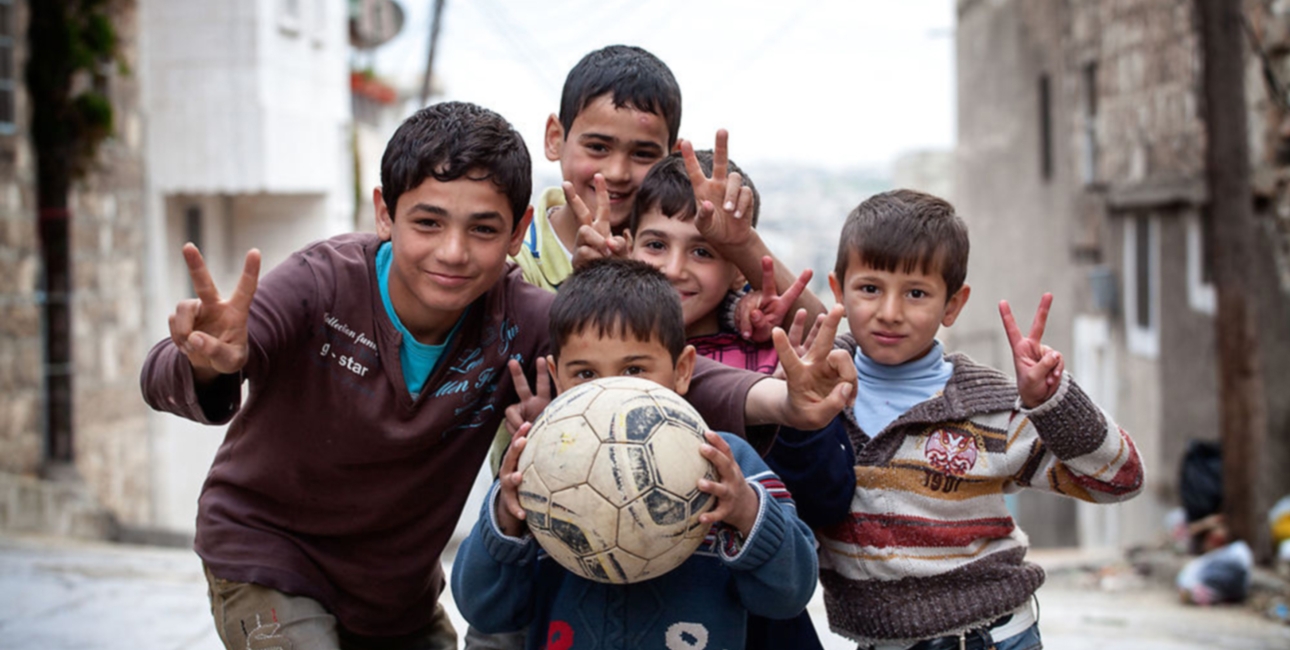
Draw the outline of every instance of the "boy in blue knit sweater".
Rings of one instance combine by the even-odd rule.
[[[817,566],[812,532],[797,516],[795,506],[779,480],[744,440],[729,434],[707,433],[703,454],[715,466],[719,481],[700,480],[698,489],[717,497],[717,508],[701,517],[712,528],[702,546],[678,568],[657,578],[624,586],[592,582],[569,572],[544,554],[528,531],[518,501],[518,458],[526,442],[524,425],[507,451],[499,477],[485,502],[478,523],[458,551],[452,574],[453,595],[464,617],[478,630],[491,634],[529,627],[528,648],[742,648],[745,644],[745,621],[749,613],[776,618],[792,617],[804,609],[814,590]],[[550,321],[552,355],[547,361],[558,391],[601,377],[624,375],[639,376],[685,394],[696,355],[693,347],[686,345],[680,301],[665,276],[643,262],[601,259],[574,273],[562,287],[552,307]]]

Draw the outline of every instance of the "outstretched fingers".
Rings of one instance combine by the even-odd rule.
[[[774,301],[778,296],[775,280],[775,274],[774,259],[767,255],[762,257],[760,261],[762,273],[762,282],[761,287],[762,299],[761,303],[764,305]]]
[[[597,205],[594,211],[588,206],[576,192],[572,183],[568,181],[562,183],[567,205],[572,209],[580,225],[594,228],[605,236],[609,234],[609,210],[610,204],[606,182],[602,174],[595,174],[592,181],[597,199]]]
[[[696,188],[700,187],[709,180],[703,171],[695,153],[693,142],[683,139],[678,142],[681,153],[683,162],[692,187]]]
[[[1030,339],[1037,344],[1041,342],[1046,326],[1046,324],[1053,300],[1052,293],[1044,293],[1041,299],[1035,315],[1030,333]]]
[[[190,242],[185,244],[181,250],[186,263],[195,294],[202,303],[216,303],[220,301],[219,293],[198,247]]]
[[[807,349],[809,354],[818,359],[826,358],[833,349],[833,343],[836,337],[838,328],[845,311],[841,304],[835,304],[824,316],[824,320],[817,323],[820,328],[815,338]]]
[[[522,403],[532,398],[533,394],[530,388],[528,381],[518,360],[514,359],[510,359],[507,364],[518,399]]]
[[[795,303],[805,290],[810,281],[813,276],[813,271],[808,268],[803,271],[789,288],[785,291],[781,297],[787,309]],[[772,261],[771,269],[773,274],[773,263]]]
[[[1015,350],[1022,340],[1022,335],[1017,325],[1009,304],[1007,300],[1001,300],[999,304],[999,310],[1007,338],[1011,347]]]
[[[258,287],[258,278],[261,268],[261,252],[257,249],[252,249],[247,252],[244,263],[244,268],[233,293],[229,299],[229,303],[244,311],[249,311],[250,305]]]
[[[715,138],[715,144],[713,154],[713,179],[719,180],[727,177],[728,171],[728,131],[725,129],[718,129]]]

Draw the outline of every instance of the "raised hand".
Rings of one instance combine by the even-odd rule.
[[[521,454],[527,443],[527,437],[532,425],[526,422],[515,431],[499,468],[499,491],[496,511],[498,524],[504,534],[513,537],[520,537],[526,529],[525,523],[526,513],[519,501],[518,493],[523,474],[518,468],[518,462]]]
[[[608,257],[626,257],[630,249],[630,235],[616,236],[612,234],[610,218],[610,202],[606,182],[602,174],[596,174],[593,178],[597,199],[597,206],[594,213],[574,191],[573,184],[567,181],[562,185],[568,205],[573,211],[580,225],[576,234],[572,266],[577,268],[593,260]]]
[[[169,319],[169,327],[172,341],[188,357],[198,383],[209,382],[219,375],[238,373],[245,365],[248,357],[247,326],[250,306],[257,288],[261,261],[260,251],[253,249],[248,251],[241,276],[233,293],[226,300],[221,298],[200,252],[194,244],[187,243],[182,251],[197,298],[181,301]]]
[[[826,426],[843,408],[847,408],[854,398],[858,373],[851,358],[844,350],[833,349],[833,342],[844,311],[842,305],[835,305],[825,317],[817,334],[805,354],[799,355],[790,343],[788,337],[781,328],[775,328],[772,337],[787,384],[788,409],[780,418],[780,422],[801,430],[814,430]]]
[[[712,495],[717,499],[716,508],[700,516],[700,522],[709,525],[718,522],[723,522],[739,530],[746,537],[755,523],[760,505],[757,492],[748,484],[728,444],[719,434],[710,431],[705,433],[706,444],[701,447],[700,453],[712,464],[718,475],[718,482],[700,478],[697,486],[699,490]]]
[[[799,309],[795,314],[787,334],[788,343],[799,356],[805,355],[817,337],[826,318],[826,314],[818,314],[808,332],[805,327],[805,323],[808,316],[807,310]],[[779,379],[786,379],[782,364],[778,364],[772,376]]]
[[[537,386],[535,391],[531,390],[520,363],[514,359],[508,360],[508,366],[519,401],[505,409],[505,425],[508,431],[513,437],[523,423],[532,423],[551,400],[550,382],[547,376],[547,363],[545,357],[538,357],[535,364]]]
[[[751,292],[742,298],[736,307],[736,322],[743,337],[748,340],[762,342],[770,340],[773,328],[780,326],[808,284],[813,274],[812,270],[805,269],[783,295],[777,294],[774,259],[768,256],[763,256],[761,261],[763,277],[760,291]]]
[[[1017,325],[1007,300],[1000,301],[999,310],[1012,351],[1019,394],[1023,405],[1028,408],[1035,408],[1051,397],[1059,387],[1064,366],[1062,355],[1041,342],[1053,298],[1051,293],[1045,293],[1041,299],[1028,336],[1023,337]]]
[[[685,139],[679,143],[685,167],[695,193],[697,212],[695,224],[700,233],[712,244],[719,247],[736,247],[746,244],[754,234],[751,213],[753,202],[753,193],[751,188],[743,186],[743,179],[739,173],[728,173],[728,133],[723,129],[717,131],[716,142],[713,152],[713,169],[711,177],[706,176],[694,152],[693,143]]]

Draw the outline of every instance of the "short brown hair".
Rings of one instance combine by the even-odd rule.
[[[855,252],[864,263],[877,270],[910,272],[917,268],[926,274],[939,269],[947,288],[947,300],[962,287],[966,277],[969,252],[969,238],[966,224],[949,202],[929,194],[907,189],[899,189],[875,195],[865,200],[848,215],[840,236],[835,271],[838,282],[844,282],[851,253]]]
[[[552,357],[558,361],[562,348],[569,338],[593,327],[601,338],[631,336],[643,341],[656,340],[668,350],[675,364],[686,344],[683,313],[679,295],[662,272],[645,262],[618,258],[604,258],[595,260],[576,270],[563,282],[551,306],[548,322]]]

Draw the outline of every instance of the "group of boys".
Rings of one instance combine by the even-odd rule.
[[[966,226],[946,201],[905,189],[870,197],[847,216],[829,283],[838,305],[829,310],[767,248],[754,229],[761,202],[752,183],[728,159],[725,133],[707,153],[680,139],[681,93],[668,67],[640,47],[610,46],[587,55],[568,75],[558,115],[549,117],[543,145],[566,181],[530,207],[531,163],[523,140],[503,117],[472,104],[445,101],[409,116],[388,143],[373,199],[377,233],[343,235],[308,245],[259,280],[259,252],[250,251],[235,291],[221,298],[195,246],[183,248],[197,298],[180,302],[170,320],[171,336],[150,351],[142,372],[142,392],[150,406],[205,423],[230,424],[200,496],[195,548],[205,567],[216,630],[227,648],[456,648],[458,638],[438,598],[446,583],[440,561],[478,470],[498,438],[497,479],[452,567],[453,597],[470,625],[466,647],[591,648],[820,648],[805,606],[821,582],[830,628],[868,648],[1041,648],[1033,599],[1044,573],[1024,560],[1026,539],[1007,512],[1003,494],[1028,486],[1097,503],[1128,499],[1142,489],[1142,465],[1130,439],[1070,380],[1061,355],[1041,343],[1052,297],[1045,295],[1028,334],[1021,334],[1005,302],[999,307],[1014,359],[1015,379],[942,349],[935,333],[952,324],[968,300]],[[717,500],[708,539],[684,565],[662,577],[631,585],[601,585],[566,572],[537,548],[518,507],[516,463],[530,423],[556,390],[615,375],[639,375],[687,396],[712,430],[702,451],[719,476],[698,486]],[[850,332],[835,336],[844,313]]]

